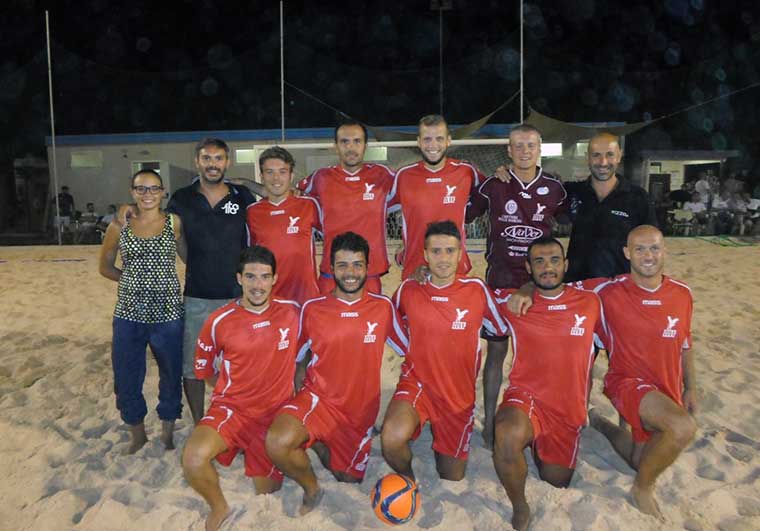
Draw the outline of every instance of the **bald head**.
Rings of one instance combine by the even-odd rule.
[[[593,178],[599,181],[607,181],[615,177],[615,173],[622,159],[622,152],[619,142],[619,137],[610,133],[600,133],[591,138],[587,154],[589,167]]]
[[[658,228],[652,225],[648,225],[639,225],[630,231],[627,237],[627,246],[629,247],[635,242],[643,240],[657,240],[661,242],[663,241],[663,234]]]
[[[659,229],[651,225],[640,225],[630,231],[627,238],[627,243],[623,250],[626,257],[630,262],[632,278],[638,285],[651,288],[656,288],[662,280],[662,273],[664,268],[666,252],[663,235]]]

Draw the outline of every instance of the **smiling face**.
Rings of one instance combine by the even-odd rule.
[[[564,276],[567,270],[568,263],[565,259],[562,248],[555,243],[550,243],[543,245],[536,245],[531,248],[526,263],[526,268],[536,286],[539,291],[544,293],[559,290],[563,284]]]
[[[428,236],[425,243],[424,256],[428,263],[433,282],[437,285],[444,285],[450,283],[455,277],[457,271],[457,267],[461,256],[461,244],[460,240],[453,236],[441,234]]]
[[[261,174],[262,182],[267,192],[269,200],[276,203],[288,195],[292,179],[292,168],[288,163],[280,159],[274,158],[269,158],[262,163],[261,168]]]
[[[230,165],[230,161],[226,152],[224,149],[211,145],[209,145],[199,150],[195,163],[201,178],[206,184],[215,184],[220,183],[223,179],[226,171]]]
[[[163,186],[161,181],[158,177],[151,173],[140,173],[135,176],[132,182],[132,187],[131,194],[135,202],[140,210],[145,211],[157,208],[160,208],[163,192]]]
[[[256,311],[261,310],[268,305],[273,286],[276,283],[277,275],[272,273],[272,268],[269,264],[255,263],[248,263],[244,265],[242,273],[237,273],[237,280],[242,288],[242,303],[244,307]]]
[[[623,250],[626,257],[630,262],[631,270],[631,275],[637,283],[642,284],[642,281],[659,279],[662,275],[665,263],[666,249],[662,233],[656,228],[652,226],[639,226],[631,231],[628,236],[627,243]]]
[[[622,158],[622,152],[616,136],[607,134],[598,135],[591,139],[588,150],[588,165],[593,178],[599,181],[606,181],[614,177]]]
[[[534,170],[538,163],[541,149],[541,140],[539,136],[536,132],[515,131],[510,134],[510,141],[508,147],[508,153],[516,169],[524,171]]]
[[[417,141],[420,150],[424,161],[428,166],[435,168],[441,165],[445,160],[447,150],[451,143],[451,137],[445,123],[431,125],[420,125]]]
[[[334,261],[332,265],[333,273],[336,286],[336,295],[345,299],[354,299],[361,291],[366,283],[367,273],[367,261],[363,252],[344,250],[338,250],[335,254]]]

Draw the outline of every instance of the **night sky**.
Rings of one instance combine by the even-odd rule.
[[[182,1],[165,2],[87,0],[44,2],[5,0],[2,15],[0,72],[1,174],[5,174],[11,160],[28,152],[42,155],[49,127],[44,25],[44,8],[51,11],[57,134],[78,134],[280,127],[279,59],[279,7],[277,2]],[[543,113],[565,121],[638,121],[654,119],[760,82],[760,9],[754,1],[665,0],[629,1],[568,0],[525,3],[526,103]],[[410,0],[403,2],[348,2],[332,7],[285,2],[286,127],[332,127],[340,111],[375,126],[412,125],[421,115],[438,111],[439,12],[430,9],[431,0]],[[492,111],[519,89],[519,2],[506,0],[482,1],[453,0],[453,10],[443,12],[444,113],[452,124],[469,123]],[[663,120],[629,137],[629,148],[738,149],[747,154],[735,162],[736,169],[759,173],[759,87]],[[517,99],[494,116],[493,123],[512,123],[520,119]]]

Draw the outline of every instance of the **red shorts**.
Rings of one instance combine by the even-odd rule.
[[[332,292],[336,285],[333,276],[321,273],[318,279],[318,284],[319,290],[322,295]],[[382,285],[380,276],[371,275],[367,277],[365,287],[366,291],[376,294],[382,294]]]
[[[309,434],[309,440],[303,447],[308,448],[318,441],[326,445],[330,451],[330,463],[332,471],[343,472],[360,479],[364,478],[372,444],[373,426],[356,427],[351,424],[348,417],[310,391],[302,389],[296,396],[280,408],[278,415],[283,413],[293,416],[301,421]]]
[[[641,401],[646,394],[653,391],[660,391],[680,405],[682,404],[681,400],[668,395],[655,384],[647,382],[641,378],[614,376],[608,374],[604,381],[604,393],[610,400],[615,408],[631,427],[633,442],[642,443],[651,439],[652,433],[644,428],[639,413]]]
[[[218,432],[227,446],[227,450],[217,456],[216,460],[224,466],[229,466],[240,451],[244,451],[245,465],[245,474],[250,477],[267,477],[277,481],[283,481],[283,475],[270,460],[265,449],[265,437],[268,429],[274,417],[252,419],[227,406],[212,404],[204,417],[200,420],[199,425],[209,426]]]
[[[510,407],[523,411],[529,417],[533,430],[533,450],[542,462],[575,469],[581,433],[584,426],[571,426],[564,422],[556,412],[542,405],[530,394],[515,387],[508,387],[505,392],[499,410]]]
[[[436,404],[419,380],[414,375],[402,373],[392,399],[408,402],[415,410],[419,418],[419,425],[412,437],[414,440],[418,438],[425,423],[430,421],[433,438],[433,450],[440,454],[463,460],[468,458],[474,421],[475,404],[470,408],[463,411],[453,412],[446,409],[443,404]]]

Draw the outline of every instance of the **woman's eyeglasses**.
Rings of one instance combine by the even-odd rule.
[[[138,185],[131,188],[139,195],[145,195],[148,191],[152,195],[156,195],[160,193],[164,190],[164,187],[156,185],[152,186],[146,186]]]

